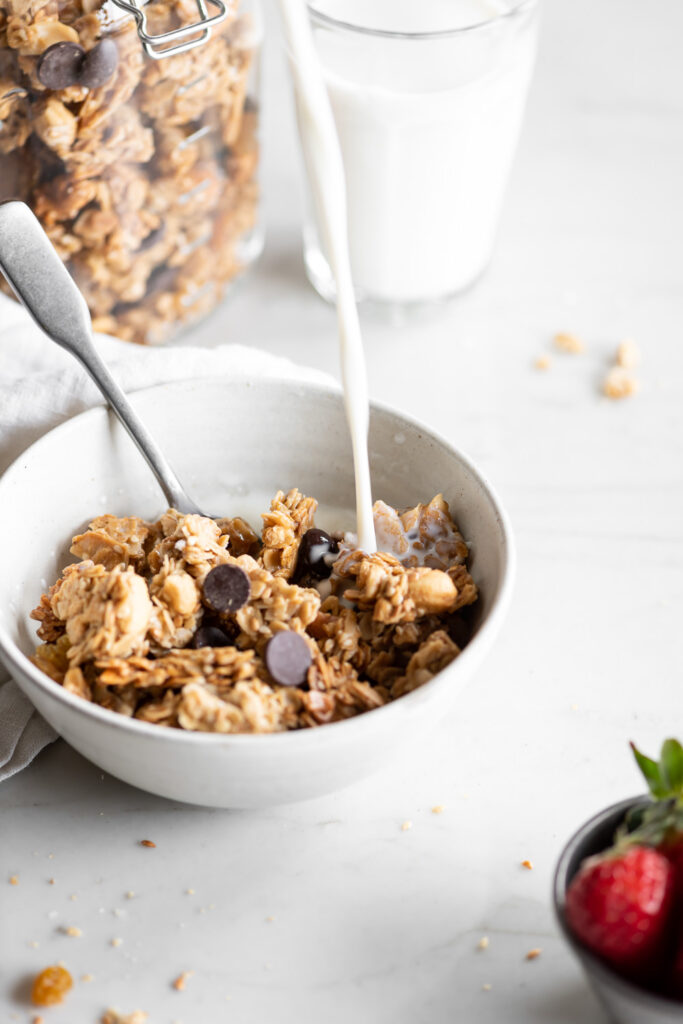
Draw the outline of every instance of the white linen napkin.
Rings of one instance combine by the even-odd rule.
[[[24,449],[48,430],[70,417],[102,401],[101,395],[74,359],[47,339],[18,304],[0,294],[0,475]],[[128,392],[160,383],[194,378],[223,376],[235,379],[273,377],[329,383],[331,378],[319,371],[299,366],[286,359],[243,345],[224,345],[209,349],[194,347],[143,348],[108,337],[98,336],[99,349],[119,383]],[[43,747],[55,739],[57,735],[38,714],[14,682],[8,681],[0,663],[0,782],[27,766]]]

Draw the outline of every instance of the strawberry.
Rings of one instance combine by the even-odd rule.
[[[569,925],[579,940],[596,954],[619,970],[644,979],[650,974],[663,948],[674,903],[674,871],[668,859],[656,850],[627,842],[624,846],[586,860],[569,887],[566,900],[566,916]]]

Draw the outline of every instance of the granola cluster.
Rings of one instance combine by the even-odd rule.
[[[368,555],[355,546],[353,535],[332,537],[314,526],[317,501],[294,490],[276,495],[264,516],[261,538],[242,518],[213,519],[169,510],[152,524],[135,517],[100,516],[72,540],[71,553],[81,560],[67,566],[33,612],[42,642],[35,652],[34,663],[67,691],[119,713],[166,727],[217,733],[264,733],[311,727],[348,718],[388,703],[428,682],[458,656],[469,636],[469,611],[479,595],[467,567],[468,549],[442,496],[401,512],[377,501],[374,512],[380,552]]]
[[[145,55],[133,17],[107,0],[0,0],[0,199],[20,198],[32,207],[87,300],[96,329],[136,342],[160,342],[179,325],[208,311],[221,297],[227,284],[241,269],[240,245],[257,221],[258,115],[248,91],[255,50],[253,25],[239,11],[239,0],[228,0],[228,16],[201,46],[156,60]],[[198,22],[197,0],[156,0],[144,7],[149,34],[157,35]]]

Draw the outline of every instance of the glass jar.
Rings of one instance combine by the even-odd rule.
[[[212,309],[222,298],[228,284],[259,255],[263,242],[259,213],[259,108],[257,91],[261,27],[258,0],[156,0],[136,8],[131,0],[0,0],[0,199],[17,198],[30,204],[87,300],[96,330],[138,343],[165,342],[178,329]]]

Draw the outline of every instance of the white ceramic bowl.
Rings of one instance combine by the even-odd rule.
[[[269,735],[210,735],[163,728],[123,717],[69,694],[36,669],[28,659],[36,643],[35,626],[28,613],[68,561],[69,538],[92,517],[105,512],[156,517],[163,509],[163,500],[150,473],[122,428],[104,408],[93,409],[59,426],[28,449],[0,479],[0,535],[4,537],[0,593],[0,655],[16,681],[47,721],[80,753],[112,775],[153,793],[187,802],[218,807],[259,807],[298,801],[341,788],[375,771],[451,707],[462,687],[492,645],[509,603],[514,571],[514,551],[507,519],[491,488],[464,455],[420,425],[395,412],[374,405],[371,418],[370,445],[374,495],[398,507],[426,501],[442,490],[472,551],[471,569],[481,591],[475,635],[459,658],[432,682],[387,706],[343,722],[297,732]],[[320,505],[353,509],[354,495],[351,455],[341,395],[332,388],[274,380],[243,382],[216,379],[164,385],[136,393],[132,400],[200,506],[217,515],[244,514],[258,496],[295,486],[319,499]]]

